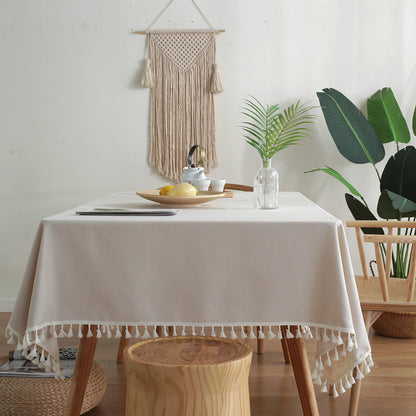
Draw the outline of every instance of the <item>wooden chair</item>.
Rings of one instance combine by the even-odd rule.
[[[383,312],[397,312],[401,313],[416,312],[416,304],[414,300],[416,261],[416,222],[400,221],[348,221],[346,226],[355,228],[362,269],[364,276],[355,276],[367,332],[375,321],[380,317]],[[392,265],[394,257],[393,247],[399,244],[401,248],[406,250],[410,259],[410,265],[407,278],[396,278],[392,276]],[[378,276],[370,276],[368,272],[364,243],[372,243],[374,247],[377,266]],[[349,410],[349,416],[357,415],[361,384],[361,379],[357,379],[351,391]],[[382,228],[387,230],[387,234],[367,234],[374,231],[368,230],[366,235],[362,230],[372,228]]]

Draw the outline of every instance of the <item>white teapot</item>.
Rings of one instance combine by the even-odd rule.
[[[190,150],[188,156],[188,166],[183,168],[183,172],[181,176],[181,182],[183,183],[185,182],[190,183],[194,179],[206,179],[206,176],[202,164],[205,159],[205,148],[198,145],[194,145]],[[200,148],[200,158],[196,166],[192,162],[192,157],[197,148]]]

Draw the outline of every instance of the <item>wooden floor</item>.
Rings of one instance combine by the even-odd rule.
[[[371,339],[375,366],[370,374],[364,379],[359,411],[361,416],[416,416],[416,340],[402,340],[386,338],[371,334]],[[284,364],[280,341],[266,341],[265,353],[262,357],[254,354],[250,378],[251,416],[269,416],[273,415],[288,416],[302,415],[300,404],[291,367]],[[123,365],[117,365],[115,361],[118,344],[117,340],[99,339],[95,358],[103,367],[107,376],[108,388],[102,401],[96,408],[85,414],[87,416],[124,416],[125,378]],[[322,416],[347,415],[349,391],[335,399],[323,393],[317,392],[318,405]],[[10,314],[0,312],[0,355],[6,355],[11,347],[3,336]],[[61,345],[77,345],[77,338],[67,340]],[[313,341],[309,341],[308,347],[312,353],[314,349]]]

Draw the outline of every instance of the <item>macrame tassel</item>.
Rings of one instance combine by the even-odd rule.
[[[323,383],[321,390],[322,393],[326,393],[328,392],[327,385],[326,383]]]
[[[89,323],[88,328],[87,337],[92,337],[93,335],[90,324]]]
[[[153,88],[154,84],[154,79],[153,75],[151,59],[147,58],[146,63],[145,69],[143,73],[141,81],[141,85],[146,88]]]
[[[100,329],[100,325],[98,325],[97,328],[96,332],[96,336],[97,338],[101,338],[102,336],[101,330]]]
[[[148,331],[147,324],[145,327],[145,330],[142,336],[142,339],[147,339],[151,338],[151,337]]]
[[[192,328],[192,332],[190,333],[194,336],[196,336],[197,335],[195,330],[195,326],[193,324]]]
[[[225,331],[224,333],[224,328],[225,327],[221,326],[220,337],[222,338],[226,338]]]
[[[263,334],[262,326],[259,327],[258,335],[258,339],[264,339],[265,337],[264,332]]]
[[[67,334],[68,337],[73,337],[73,332],[72,325],[71,323],[69,330]]]
[[[116,331],[115,338],[121,338],[122,335],[121,334],[120,327],[118,326],[116,326]]]
[[[325,342],[329,342],[330,340],[331,339],[327,336],[326,329],[325,327],[324,330],[322,338],[322,341]]]
[[[231,328],[231,339],[236,339],[237,337],[236,333],[235,332],[233,325]]]
[[[254,326],[251,326],[249,337],[251,339],[255,339],[257,338],[254,332],[253,327]]]
[[[216,337],[216,335],[215,330],[213,325],[211,328],[211,336]]]
[[[205,336],[205,328],[203,325],[201,328],[200,334],[201,336]]]
[[[213,73],[211,79],[211,87],[210,89],[211,93],[215,94],[222,93],[224,90],[220,76],[218,69],[218,64],[213,64]]]
[[[182,326],[182,331],[181,336],[186,336],[187,335],[186,332],[186,327],[184,326]]]

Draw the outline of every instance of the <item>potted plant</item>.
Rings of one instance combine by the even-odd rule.
[[[257,98],[253,97],[245,100],[242,112],[249,120],[242,123],[242,128],[244,132],[243,136],[246,140],[259,154],[261,158],[261,167],[254,180],[254,185],[255,205],[259,208],[272,209],[278,207],[278,173],[271,165],[271,159],[278,152],[290,146],[297,144],[307,135],[310,130],[305,125],[312,123],[316,116],[308,113],[314,106],[303,105],[300,100],[296,103],[289,106],[281,112],[278,104],[274,105],[269,105],[261,103]]]
[[[330,88],[317,93],[328,129],[340,153],[350,162],[359,164],[368,163],[373,166],[380,190],[377,206],[377,214],[381,219],[415,220],[416,214],[416,147],[407,144],[411,137],[409,128],[391,89],[386,87],[377,91],[367,101],[368,118],[346,97],[337,90]],[[326,165],[326,168],[315,169],[308,172],[322,171],[334,177],[347,187],[350,192],[345,194],[346,202],[351,213],[356,220],[376,220],[377,218],[358,189],[354,186],[336,170]],[[408,272],[410,255],[406,247],[400,246],[394,254],[392,275],[398,278],[405,278]],[[395,142],[396,152],[390,157],[381,174],[378,168],[377,164],[385,158],[385,143]],[[377,332],[383,332],[383,322],[392,318],[387,313],[377,321]],[[384,233],[383,229],[366,229],[365,233]],[[416,136],[416,107],[413,116],[413,132]],[[411,317],[414,321],[414,333],[409,336],[416,337],[416,315]]]

